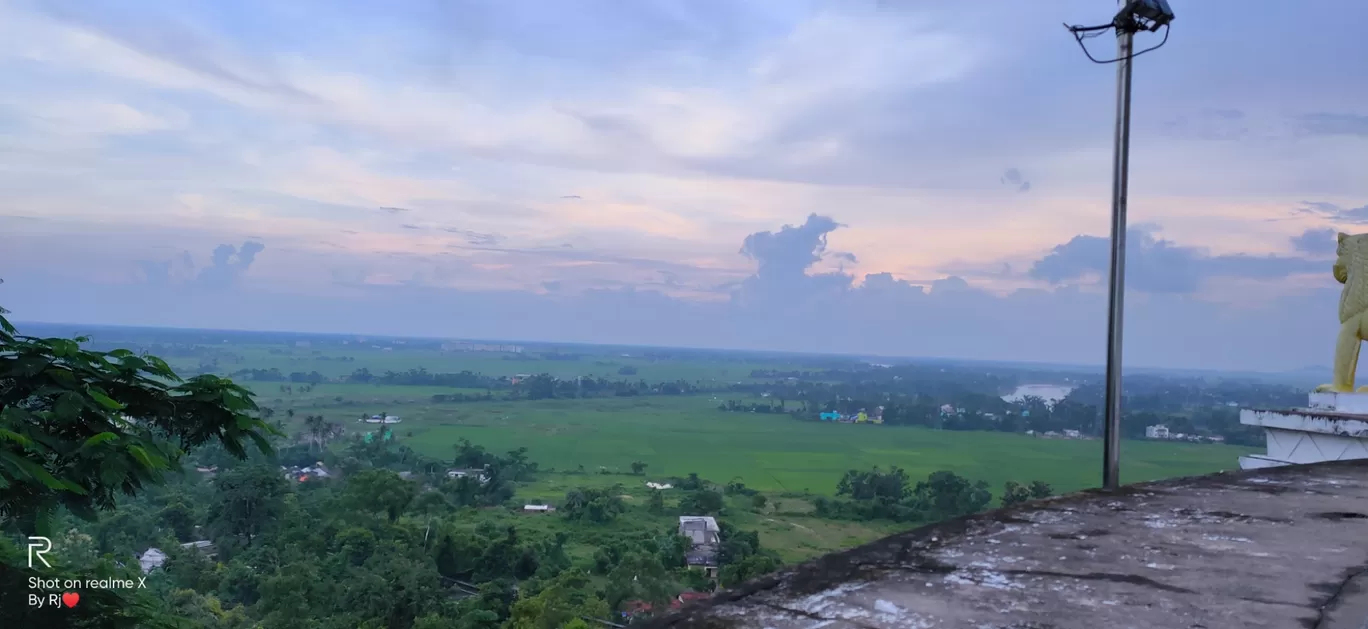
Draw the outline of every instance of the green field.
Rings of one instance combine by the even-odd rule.
[[[724,412],[716,407],[731,394],[432,403],[433,395],[486,392],[445,387],[346,383],[338,381],[363,366],[373,374],[422,368],[434,373],[470,371],[492,376],[545,373],[565,380],[585,375],[653,382],[680,380],[701,383],[755,382],[750,373],[755,369],[817,372],[834,363],[829,358],[680,352],[667,361],[648,358],[642,349],[539,346],[520,354],[440,351],[434,344],[418,348],[397,340],[365,341],[338,339],[304,345],[288,339],[224,343],[209,338],[169,360],[178,370],[230,374],[243,369],[277,369],[284,374],[316,372],[334,381],[314,384],[241,381],[293,431],[301,430],[304,415],[320,415],[354,433],[377,429],[356,419],[380,412],[403,417],[395,429],[398,441],[425,455],[450,461],[453,444],[464,438],[498,453],[523,447],[544,471],[536,481],[516,488],[518,499],[558,504],[571,488],[621,485],[627,503],[644,506],[649,494],[643,483],[696,474],[717,484],[738,481],[765,494],[771,503],[758,514],[744,497],[728,497],[727,521],[761,533],[764,545],[777,550],[786,561],[797,561],[878,538],[911,525],[814,518],[810,499],[817,495],[834,496],[838,480],[847,471],[898,465],[915,481],[945,469],[974,481],[986,481],[996,497],[1006,481],[1045,481],[1061,494],[1100,484],[1101,441],[1047,439],[997,432],[945,431],[919,427],[802,422],[786,415]],[[1247,448],[1125,440],[1122,446],[1122,480],[1126,483],[1234,469]],[[632,517],[608,524],[586,525],[555,517],[484,508],[469,524],[496,519],[532,533],[571,529],[573,552],[587,558],[600,537],[646,526],[659,529],[671,527],[674,519],[635,507]],[[648,464],[645,475],[629,474],[634,460]],[[684,492],[666,491],[667,504],[673,504]],[[737,394],[734,399],[749,404],[758,398]],[[636,368],[632,375],[618,375],[621,367]],[[557,359],[567,353],[580,354],[575,360]]]
[[[328,398],[345,392],[348,399],[379,399],[389,404],[382,409],[404,418],[396,430],[401,439],[423,454],[446,458],[457,439],[465,438],[498,452],[526,446],[532,459],[547,468],[626,471],[634,460],[648,463],[648,477],[683,476],[690,472],[720,483],[739,478],[749,486],[769,492],[833,493],[839,477],[845,470],[897,465],[917,479],[943,469],[990,483],[996,491],[1006,480],[1042,480],[1064,492],[1098,485],[1102,442],[1095,440],[1040,439],[1016,434],[944,431],[913,427],[836,424],[798,421],[785,416],[721,412],[712,396],[589,399],[451,404],[423,404],[421,387],[375,387],[359,385],[320,385],[310,396],[290,396],[300,413],[318,413],[358,431],[375,428],[354,421],[367,407],[331,404]],[[1236,467],[1237,457],[1249,450],[1237,447],[1126,441],[1122,450],[1122,474],[1126,482],[1208,473]]]
[[[938,470],[950,470],[972,480],[987,480],[996,497],[1006,481],[1044,480],[1061,493],[1099,485],[1101,441],[1041,439],[1016,434],[946,431],[909,427],[804,422],[780,415],[722,412],[714,396],[651,397],[433,404],[426,401],[434,393],[450,393],[454,390],[431,387],[323,384],[306,393],[281,393],[278,385],[259,386],[264,403],[296,411],[296,418],[315,413],[361,433],[377,427],[355,421],[360,415],[383,411],[403,417],[395,429],[399,440],[425,455],[449,459],[452,445],[462,437],[497,452],[527,446],[530,458],[548,470],[537,482],[518,488],[519,498],[557,504],[570,488],[622,484],[629,503],[644,504],[648,494],[644,482],[695,473],[717,483],[739,480],[783,504],[779,512],[753,513],[742,499],[733,502],[727,519],[742,527],[759,531],[766,546],[778,550],[785,561],[797,561],[872,540],[909,526],[885,522],[846,522],[811,517],[806,494],[833,495],[840,476],[847,470],[897,465],[917,481]],[[1237,467],[1237,457],[1249,449],[1223,446],[1126,441],[1121,448],[1124,483],[1206,473]],[[507,514],[498,516],[526,529],[566,527],[564,520],[548,516]],[[613,533],[613,528],[585,527],[576,537],[578,552],[591,553],[593,535]],[[650,516],[638,509],[634,525],[669,526],[671,518]],[[649,464],[644,476],[629,475],[634,460]],[[666,491],[667,502],[677,500],[682,491]]]

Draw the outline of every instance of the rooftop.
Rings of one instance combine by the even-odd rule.
[[[1235,472],[1127,486],[1115,492],[1093,490],[930,525],[794,567],[717,594],[707,602],[655,620],[646,627],[680,629],[932,629],[937,628],[1034,629],[1151,627],[1193,629],[1241,628],[1362,628],[1368,611],[1368,460]]]

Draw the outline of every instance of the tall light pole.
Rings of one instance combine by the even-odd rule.
[[[1122,368],[1126,221],[1132,65],[1131,52],[1135,33],[1127,29],[1117,29],[1118,56],[1116,117],[1115,121],[1111,218],[1108,330],[1106,369],[1103,488],[1113,489],[1119,486],[1119,460],[1122,389]]]
[[[1166,0],[1121,0],[1121,9],[1110,24],[1090,27],[1066,26],[1075,37],[1089,59],[1097,63],[1118,63],[1112,179],[1108,330],[1104,419],[1103,487],[1110,490],[1119,487],[1119,458],[1121,425],[1123,333],[1126,222],[1132,73],[1132,62],[1135,56],[1157,49],[1167,41],[1169,24],[1174,16]],[[1100,61],[1091,56],[1081,40],[1101,33],[1109,29],[1116,29],[1118,52],[1116,59]],[[1133,52],[1134,34],[1140,30],[1154,31],[1165,27],[1165,39],[1155,46],[1137,53]]]

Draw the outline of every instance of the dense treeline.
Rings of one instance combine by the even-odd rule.
[[[993,499],[988,486],[984,481],[973,482],[949,471],[938,471],[929,475],[926,480],[912,483],[905,470],[894,466],[885,471],[878,468],[866,471],[849,470],[838,483],[836,500],[818,496],[813,502],[816,513],[823,517],[864,520],[883,519],[901,522],[932,522],[971,514],[984,510]],[[1049,485],[1038,480],[1024,486],[1010,480],[1005,486],[1001,500],[1002,506],[1011,506],[1029,500],[1047,497],[1054,493]]]

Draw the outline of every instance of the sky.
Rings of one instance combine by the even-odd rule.
[[[1061,24],[1105,24],[1117,7],[1101,0],[1030,3],[1013,0],[528,0],[264,1],[2,0],[0,14],[0,302],[16,320],[753,349],[1095,364],[1105,360],[1108,249],[1116,65],[1091,64]],[[1368,223],[1368,3],[1346,0],[1294,3],[1170,0],[1177,16],[1166,45],[1135,60],[1125,320],[1127,365],[1275,371],[1330,364],[1337,327],[1333,235]],[[1113,36],[1086,40],[1095,58],[1115,55]],[[1136,47],[1158,44],[1162,34],[1141,33]]]

